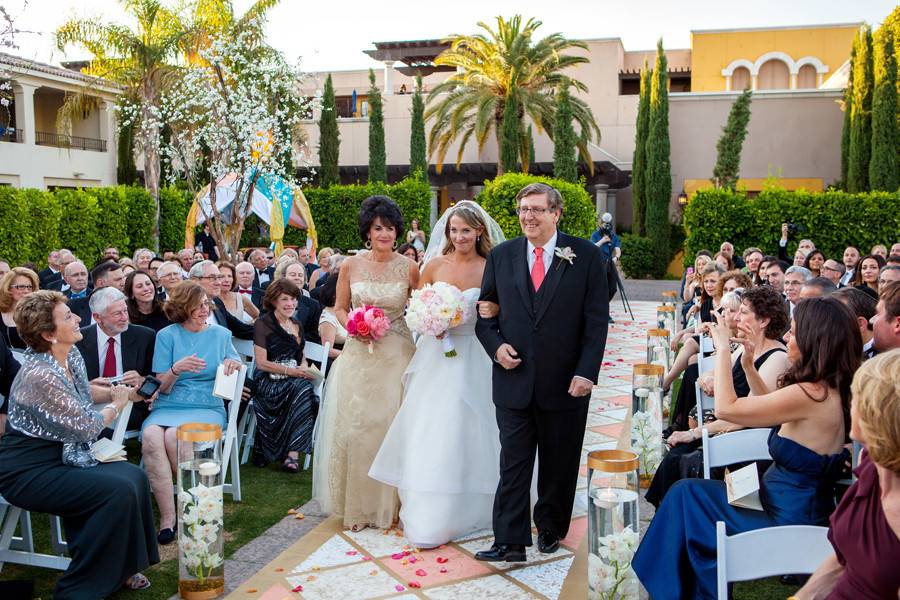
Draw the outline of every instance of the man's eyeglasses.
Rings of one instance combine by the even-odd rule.
[[[214,280],[221,280],[225,278],[225,276],[223,275],[211,275],[209,276],[203,276],[197,277],[197,279]]]
[[[266,256],[266,259],[270,261],[274,260],[274,255],[268,255],[270,256]]]
[[[21,291],[32,291],[34,288],[34,286],[29,284],[17,284],[19,285],[14,285],[10,286],[12,290],[13,289]]]
[[[797,281],[785,281],[783,285],[785,286],[783,287],[792,287],[796,286],[798,287],[803,285],[803,282]]]
[[[517,208],[515,212],[518,215],[526,215],[530,213],[536,216],[541,216],[546,213],[552,210],[548,208],[532,207],[525,207],[523,208]]]
[[[740,299],[743,295],[745,291],[746,290],[742,287],[737,287],[739,288],[735,288],[732,292],[733,293]]]

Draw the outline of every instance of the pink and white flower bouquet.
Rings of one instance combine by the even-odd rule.
[[[449,330],[461,324],[466,318],[467,304],[461,291],[453,285],[443,282],[430,283],[412,293],[406,315],[406,321],[411,330],[422,335],[429,335],[441,339],[445,356],[452,357],[457,355],[452,342],[447,334]]]
[[[373,342],[377,341],[384,337],[391,327],[390,319],[385,314],[383,310],[374,306],[366,305],[353,309],[348,315],[348,320],[346,328],[348,336],[357,338],[361,341],[368,341],[368,353],[373,353]]]

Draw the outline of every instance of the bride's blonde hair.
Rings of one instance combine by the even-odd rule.
[[[474,208],[467,202],[460,202],[451,208],[446,222],[444,234],[445,238],[448,242],[444,248],[442,254],[446,255],[455,251],[455,247],[450,239],[451,218],[455,216],[460,218],[469,226],[475,229],[480,229],[481,232],[475,246],[477,252],[483,259],[487,257],[493,245],[487,226],[479,211]]]

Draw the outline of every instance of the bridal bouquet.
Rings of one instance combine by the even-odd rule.
[[[427,284],[423,288],[412,293],[406,315],[406,321],[411,330],[422,335],[429,335],[441,339],[444,351],[445,357],[453,357],[457,355],[452,342],[446,334],[451,329],[461,324],[465,320],[467,304],[461,291],[453,285],[443,282],[437,282],[432,284]]]
[[[365,305],[352,310],[348,315],[348,320],[346,328],[348,336],[355,337],[361,340],[368,339],[368,353],[373,353],[373,342],[383,338],[391,327],[391,322],[382,309],[369,305]]]

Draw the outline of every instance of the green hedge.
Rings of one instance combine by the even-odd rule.
[[[716,250],[725,239],[733,243],[738,254],[746,247],[756,246],[773,255],[777,252],[781,223],[788,222],[804,225],[805,230],[791,237],[788,246],[788,255],[796,251],[797,242],[802,238],[810,238],[826,256],[840,260],[846,246],[855,245],[865,254],[876,244],[890,245],[900,240],[900,193],[877,192],[854,194],[838,191],[815,193],[800,191],[769,190],[761,192],[756,198],[747,198],[743,193],[720,190],[704,190],[697,193],[685,208],[684,222],[687,233],[686,246],[686,260],[690,260],[701,249]]]
[[[654,273],[657,265],[655,244],[651,238],[628,233],[621,235],[621,266],[627,277],[632,278],[644,278]]]
[[[69,248],[90,267],[98,259],[104,247],[114,244],[124,257],[140,247],[151,247],[154,215],[152,198],[144,188],[117,186],[111,187],[50,191],[0,187],[0,222],[8,224],[0,229],[0,257],[14,265],[30,261],[44,267],[50,250],[62,247]],[[191,201],[187,194],[175,188],[164,188],[161,192],[162,218],[162,249],[176,249],[183,246],[185,220]]]
[[[563,214],[559,224],[561,230],[571,235],[588,239],[596,226],[596,216],[594,203],[582,183],[573,183],[553,178],[517,173],[509,173],[485,182],[485,188],[476,199],[497,222],[508,239],[522,235],[516,210],[515,195],[528,184],[539,182],[546,183],[559,191],[563,198],[564,206]]]

